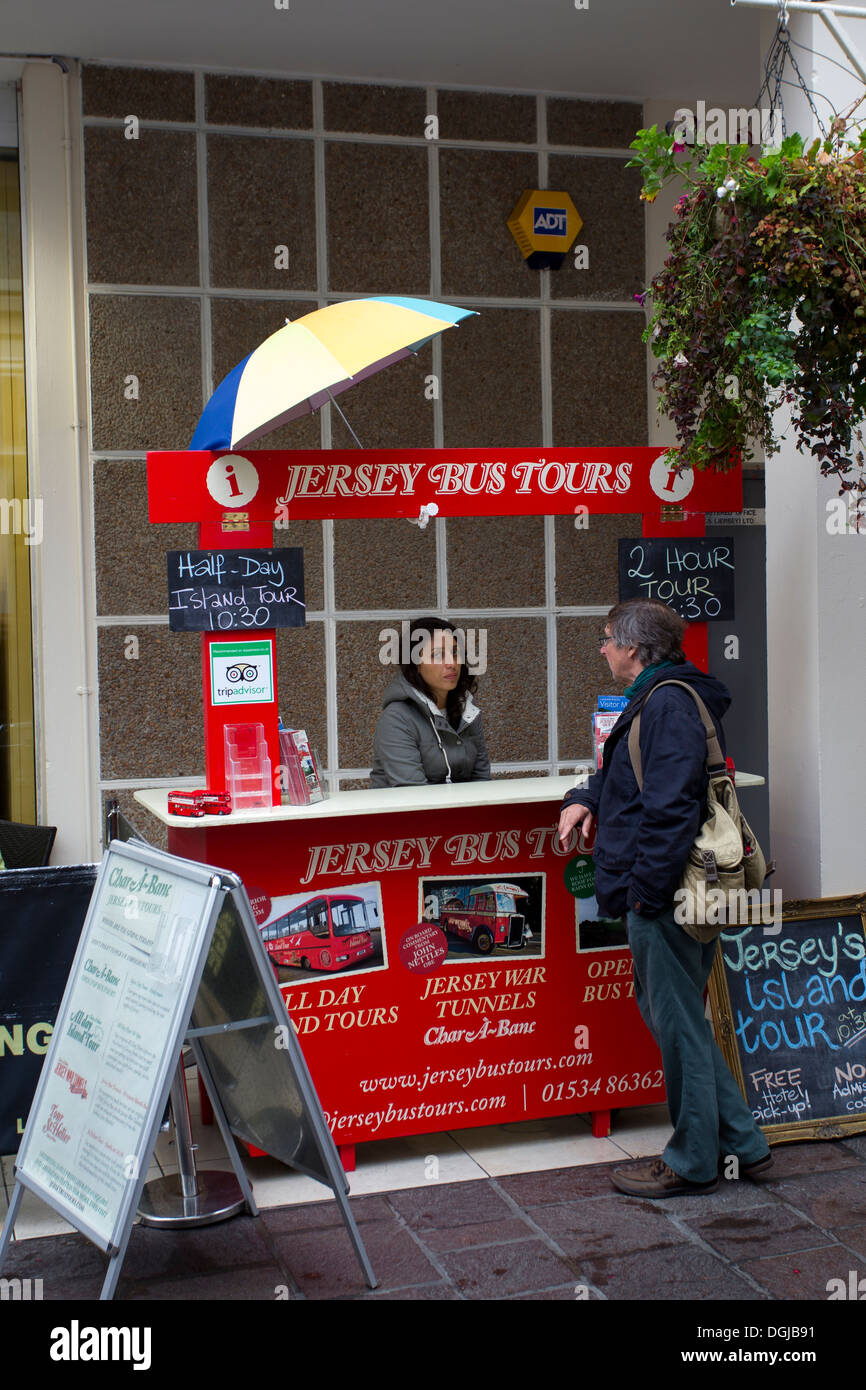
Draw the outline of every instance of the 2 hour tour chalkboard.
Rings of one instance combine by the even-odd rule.
[[[619,601],[635,597],[654,598],[666,603],[689,622],[734,618],[734,542],[732,537],[685,537],[679,538],[620,539],[618,543]]]
[[[247,550],[188,550],[167,552],[169,629],[177,631],[245,631],[283,627],[305,626],[302,548],[252,549]]]
[[[722,933],[710,981],[710,998],[717,1041],[756,1119],[772,1143],[804,1138],[829,1138],[866,1129],[866,896],[791,902],[783,907],[780,924],[731,928]]]

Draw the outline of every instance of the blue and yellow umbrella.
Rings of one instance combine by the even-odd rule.
[[[287,324],[269,337],[229,373],[213,393],[200,418],[189,448],[193,450],[235,449],[246,446],[286,422],[317,409],[342,392],[392,363],[416,352],[434,336],[475,312],[432,301],[392,296],[377,296],[334,303]]]

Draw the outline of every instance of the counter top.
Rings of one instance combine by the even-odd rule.
[[[348,816],[363,816],[444,809],[460,806],[476,806],[561,801],[567,792],[583,783],[585,774],[550,777],[507,778],[456,784],[431,784],[393,788],[376,788],[339,792],[318,803],[301,806],[287,805],[236,811],[229,816],[186,817],[169,814],[167,810],[168,789],[147,789],[134,792],[135,800],[163,823],[175,827],[196,828],[276,821],[296,821]],[[737,771],[735,781],[737,788],[764,785],[763,777]]]

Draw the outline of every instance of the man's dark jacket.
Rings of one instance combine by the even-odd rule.
[[[688,662],[660,669],[631,699],[604,744],[602,768],[591,777],[587,786],[569,791],[562,806],[581,803],[596,815],[597,829],[594,851],[596,897],[602,914],[617,918],[630,908],[652,918],[671,906],[690,848],[706,815],[706,736],[696,704],[688,691],[666,686],[643,708],[652,689],[663,680],[679,679],[692,686],[703,701],[716,726],[723,752],[725,748],[721,717],[730,705],[730,693],[722,683]],[[632,721],[639,710],[643,790],[639,790],[628,753],[628,735]]]

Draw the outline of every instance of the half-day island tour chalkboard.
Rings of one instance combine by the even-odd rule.
[[[187,550],[167,552],[169,629],[177,631],[230,631],[305,626],[305,612],[302,547],[276,549],[222,550]]]
[[[866,897],[791,902],[783,907],[780,922],[764,926],[733,927],[722,932],[710,982],[710,997],[717,1040],[757,1121],[772,1143],[805,1138],[830,1138],[866,1129]]]
[[[683,537],[679,538],[620,539],[618,543],[619,601],[637,597],[660,599],[687,621],[700,622],[716,619],[731,620],[734,616],[734,542],[732,537]]]

